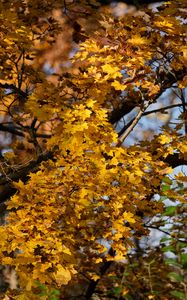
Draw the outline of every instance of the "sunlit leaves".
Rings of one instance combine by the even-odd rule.
[[[71,274],[70,274],[69,270],[67,270],[60,265],[57,265],[57,272],[54,274],[55,280],[57,283],[57,285],[61,286],[62,284],[65,285],[69,282],[71,278]]]
[[[15,266],[23,286],[26,284],[30,290],[35,282],[25,283],[26,279],[22,278],[23,266],[25,275],[32,271],[33,280],[61,285],[68,283],[72,276],[77,270],[77,258],[76,247],[84,247],[90,240],[90,248],[96,256],[98,245],[98,240],[103,236],[111,243],[116,251],[116,260],[121,259],[125,254],[132,234],[128,224],[141,229],[141,224],[136,223],[135,215],[139,198],[143,200],[152,188],[151,182],[144,188],[143,176],[146,176],[147,169],[146,165],[148,161],[160,177],[166,172],[159,170],[158,164],[151,163],[151,156],[143,150],[142,156],[140,150],[134,148],[127,150],[114,146],[117,139],[117,136],[112,127],[107,121],[107,115],[106,110],[99,108],[96,102],[89,98],[88,103],[75,104],[72,110],[68,109],[61,113],[64,122],[58,125],[54,132],[54,137],[49,141],[48,148],[57,145],[56,156],[60,159],[43,165],[42,170],[35,174],[31,174],[28,184],[24,185],[20,182],[16,185],[20,192],[9,201],[9,207],[17,207],[17,211],[9,214],[8,223],[5,227],[11,238],[10,252],[17,248],[18,253],[11,264]],[[125,244],[119,243],[119,239],[125,239]],[[150,169],[149,177],[154,175]],[[42,276],[41,270],[47,270]],[[4,240],[5,249],[8,243]],[[28,193],[32,188],[33,194]],[[128,190],[128,198],[126,195]],[[20,207],[18,207],[18,199]]]
[[[148,43],[148,40],[147,40],[139,35],[134,35],[132,38],[128,39],[128,43],[129,43],[136,46],[143,45]]]
[[[160,134],[147,141],[128,147],[118,144],[118,135],[109,121],[112,113],[123,110],[116,122],[128,112],[135,108],[142,109],[155,102],[161,94],[178,81],[175,72],[179,72],[181,87],[185,86],[187,80],[183,76],[187,51],[184,45],[184,27],[179,17],[180,11],[177,7],[178,0],[169,10],[164,6],[154,13],[150,11],[145,14],[128,14],[124,17],[118,18],[107,14],[101,19],[96,20],[100,27],[95,31],[91,30],[80,45],[74,48],[73,59],[69,60],[68,50],[66,54],[68,59],[65,63],[60,61],[57,67],[48,51],[59,37],[66,23],[71,23],[71,8],[75,17],[77,8],[83,19],[87,16],[87,3],[81,1],[79,6],[71,1],[67,1],[68,10],[60,1],[44,1],[40,3],[36,0],[18,3],[14,8],[9,1],[3,8],[1,17],[2,27],[0,81],[2,89],[1,107],[5,112],[17,125],[16,129],[23,130],[21,149],[28,147],[28,151],[37,163],[29,175],[14,183],[8,178],[8,183],[12,183],[17,192],[7,203],[9,213],[4,224],[0,228],[1,243],[0,260],[2,264],[14,267],[19,279],[20,295],[15,295],[15,299],[36,299],[38,282],[46,287],[42,298],[47,299],[51,287],[60,288],[80,280],[83,273],[85,278],[98,281],[100,277],[98,265],[103,262],[118,261],[126,258],[128,250],[133,244],[133,238],[137,239],[147,232],[144,221],[158,214],[163,218],[175,218],[180,208],[170,204],[164,211],[164,200],[167,198],[174,202],[184,202],[186,194],[186,176],[181,172],[172,180],[165,176],[172,173],[173,169],[167,159],[171,155],[177,154],[181,160],[186,160],[187,150],[186,141],[181,133],[182,125],[178,125],[172,129],[168,126],[162,129]],[[51,160],[39,164],[40,153],[52,152]],[[173,282],[181,282],[180,273],[169,272],[167,277]],[[37,130],[42,127],[49,132],[46,142],[45,135],[36,135]],[[4,155],[5,163],[18,160],[18,156]],[[155,263],[154,259],[142,267],[148,273]],[[130,283],[128,289],[122,288],[113,293],[126,295],[130,288]],[[171,245],[166,245],[163,251],[176,250],[171,239]],[[60,11],[66,10],[66,20],[56,11],[60,6]],[[182,292],[173,290],[172,295],[180,297]],[[146,295],[150,299],[154,299],[153,293],[149,290]],[[14,174],[18,171],[13,164],[9,167]],[[159,67],[164,65],[168,68],[162,74]],[[161,202],[154,199],[155,194],[162,196]],[[183,265],[187,265],[184,254],[181,259]],[[16,150],[21,146],[17,143],[12,146]],[[184,112],[181,122],[186,121]],[[131,275],[130,282],[134,282],[135,278]],[[115,254],[110,255],[109,246]],[[45,10],[44,16],[40,13]],[[175,228],[172,234],[176,235]]]

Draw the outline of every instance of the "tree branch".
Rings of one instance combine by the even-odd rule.
[[[179,103],[177,104],[170,105],[165,107],[161,107],[161,108],[145,112],[144,112],[143,116],[149,115],[150,114],[164,111],[170,109],[177,107],[183,107],[184,105],[187,106],[187,104],[185,101],[184,104]]]
[[[161,108],[149,111],[143,113],[142,116],[144,116],[154,113],[161,112],[165,110],[170,109],[177,107],[183,107],[185,104],[187,107],[187,103],[185,101],[182,105],[181,103],[170,105],[165,107],[161,107]],[[118,136],[121,136],[131,125],[134,121],[136,117],[135,118],[128,122],[128,124],[123,127],[118,134]]]
[[[36,160],[34,160],[30,161],[27,165],[23,166],[22,165],[15,170],[10,167],[10,169],[7,173],[0,176],[0,185],[3,186],[3,190],[0,194],[0,203],[4,202],[17,191],[16,190],[12,185],[12,182],[21,180],[25,183],[29,179],[28,175],[32,172],[32,173],[37,171],[41,162],[46,161],[53,158],[54,154],[51,151],[40,154]]]
[[[137,115],[133,120],[127,130],[128,131],[123,132],[119,137],[119,142],[118,140],[117,146],[119,146],[123,143],[126,138],[134,128],[142,116],[144,112],[147,108],[149,104],[149,103],[145,104],[143,107],[143,104],[141,109],[140,107],[140,110]]]
[[[19,88],[12,84],[4,83],[5,84],[1,83],[0,84],[0,88],[5,89],[9,89],[13,91],[19,95],[23,98],[25,99],[29,96],[28,95],[27,93],[23,91]]]
[[[174,168],[181,165],[187,165],[187,160],[183,158],[180,158],[180,157],[179,153],[173,153],[175,154],[170,154],[164,159],[162,160],[167,163],[168,163],[168,165],[172,167],[173,168]]]
[[[154,229],[159,231],[165,234],[166,235],[172,236],[172,232],[170,233],[164,230],[159,227],[151,225],[148,225],[144,224],[144,227],[147,228]],[[178,242],[183,242],[181,243],[187,242],[187,239],[178,239],[174,237]]]
[[[0,124],[0,131],[6,132],[20,136],[24,137],[24,133],[16,129],[14,126],[10,125],[6,126],[2,124]]]
[[[86,292],[85,298],[88,299],[92,298],[91,297],[95,292],[97,286],[100,280],[105,274],[113,262],[114,261],[106,261],[102,263],[100,270],[100,279],[95,280],[91,280]],[[110,248],[108,253],[112,256],[114,257],[115,256],[115,252],[112,248],[112,247]]]
[[[147,101],[151,100],[152,103],[156,102],[156,101],[167,89],[172,87],[172,85],[176,83],[178,81],[183,79],[183,78],[186,74],[186,68],[182,69],[184,70],[176,70],[178,71],[172,70],[171,74],[169,74],[165,76],[166,78],[164,82],[162,82],[162,84],[160,88],[160,91],[151,99],[146,99]],[[137,104],[133,104],[132,101],[126,102],[128,101],[123,101],[122,106],[119,108],[113,110],[109,116],[109,119],[110,123],[114,124],[119,121],[122,117],[126,115],[130,112],[136,107],[137,107]]]
[[[185,105],[186,107],[185,96],[185,89],[182,90],[181,88],[181,97],[180,98],[182,103],[184,118],[184,122],[185,134],[187,134],[187,121],[186,113],[186,109]]]
[[[15,135],[24,137],[25,136],[24,132],[20,131],[13,126],[11,125],[5,126],[7,125],[0,124],[0,131],[7,132]],[[49,134],[39,133],[34,133],[34,137],[37,138],[49,138],[53,135]]]

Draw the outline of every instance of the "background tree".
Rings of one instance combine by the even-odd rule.
[[[1,149],[0,204],[2,217],[0,231],[1,237],[0,262],[10,289],[2,293],[2,299],[71,299],[76,298],[89,299],[98,293],[101,299],[183,299],[187,298],[186,285],[186,242],[185,233],[186,211],[186,178],[185,171],[187,147],[186,136],[186,104],[185,99],[187,51],[186,44],[186,2],[177,0],[163,4],[157,8],[130,11],[123,5],[124,16],[111,6],[101,6],[95,1],[0,1],[1,42],[1,69],[0,73],[1,113]],[[152,228],[165,234],[160,245],[154,249],[149,245],[142,244]],[[153,125],[149,116],[154,114],[159,117]],[[16,283],[10,285],[11,273]],[[162,254],[169,251],[173,253],[172,257]],[[180,172],[172,170],[180,166]],[[168,198],[173,204],[168,206]],[[166,115],[171,109],[175,112]]]

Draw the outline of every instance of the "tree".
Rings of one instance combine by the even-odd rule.
[[[185,274],[178,274],[186,265],[184,230],[180,234],[181,224],[185,223],[186,176],[182,168],[171,180],[169,177],[175,167],[186,165],[187,142],[186,137],[186,104],[185,99],[187,50],[186,46],[185,1],[176,0],[162,5],[155,11],[148,9],[130,12],[121,17],[117,17],[110,8],[102,7],[95,1],[55,1],[39,0],[17,1],[0,2],[1,42],[1,65],[0,78],[1,104],[1,136],[4,141],[1,147],[1,174],[0,179],[1,189],[0,198],[2,211],[5,215],[0,228],[0,261],[2,266],[10,266],[16,273],[18,282],[17,289],[8,289],[3,299],[70,299],[74,296],[89,299],[100,288],[105,296],[115,299],[170,299],[186,297]],[[149,228],[161,230],[166,215],[173,220],[173,230],[165,233],[172,237],[169,242],[180,259],[178,263],[181,267],[178,273],[173,271],[171,262],[164,264],[160,273],[165,284],[167,278],[179,278],[183,289],[176,290],[175,284],[170,285],[172,292],[168,297],[168,289],[159,291],[159,276],[152,281],[150,273],[153,258],[156,269],[157,265],[157,258],[161,257],[160,248],[152,252],[140,246],[140,238],[149,234]],[[125,142],[143,117],[155,113],[162,113],[179,107],[181,111],[178,122],[169,119],[168,123],[163,123],[160,119],[160,130],[147,140],[143,138],[131,145]],[[145,281],[144,294],[139,284],[138,276],[145,270],[142,260],[146,251],[149,284]],[[121,279],[117,261],[131,258]],[[118,284],[118,289],[108,289],[107,283],[112,267],[115,273],[113,285]],[[175,209],[166,207],[163,202],[167,198],[179,204]],[[150,106],[159,102],[161,98],[162,106],[152,110]],[[173,103],[168,93],[175,93],[177,102]],[[132,112],[137,113],[127,122],[126,116]],[[176,248],[176,239],[184,245]],[[135,255],[129,250],[136,246]],[[165,106],[165,101],[164,96],[170,103]],[[133,264],[138,257],[138,265]]]

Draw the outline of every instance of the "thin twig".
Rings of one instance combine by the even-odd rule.
[[[124,133],[119,136],[119,140],[116,146],[120,146],[124,141],[126,138],[134,128],[142,116],[145,111],[149,105],[149,102],[143,105],[142,106],[140,109],[140,110],[137,115],[132,122],[132,123]]]
[[[148,274],[149,280],[149,284],[151,293],[153,293],[153,289],[152,280],[151,276],[152,278],[151,273],[151,264],[154,262],[151,262],[147,264]]]
[[[27,130],[20,131],[21,129],[19,130],[15,125],[15,127],[10,125],[12,125],[11,123],[9,126],[3,125],[5,124],[0,124],[0,131],[6,132],[11,134],[24,137],[25,135],[24,131],[25,131]],[[53,136],[51,134],[39,133],[35,133],[34,136],[36,138],[49,138]]]
[[[187,118],[185,114],[186,114],[186,109],[185,105],[186,107],[185,96],[185,90],[184,89],[182,90],[181,88],[181,97],[180,97],[182,104],[184,116],[184,122],[185,134],[187,134]]]
[[[142,116],[146,116],[150,114],[164,111],[168,109],[171,109],[177,107],[181,107],[182,105],[182,108],[185,104],[187,107],[187,103],[186,102],[182,104],[181,103],[170,105],[165,107],[161,107],[161,108],[149,111],[143,113]],[[131,125],[135,119],[136,118],[132,119],[132,120],[128,122],[128,124],[123,127],[118,134],[118,136],[121,136]]]
[[[161,107],[161,108],[150,111],[144,112],[143,115],[144,116],[154,113],[161,112],[165,110],[170,109],[177,107],[182,107],[180,106],[186,105],[187,107],[187,103],[182,104],[180,103],[176,104],[175,104],[164,107]]]
[[[173,234],[171,233],[170,233],[164,230],[159,227],[154,226],[150,225],[145,225],[144,223],[144,227],[157,230],[167,235],[171,236]],[[174,238],[179,242],[184,242],[182,243],[187,242],[187,239],[182,239]]]

